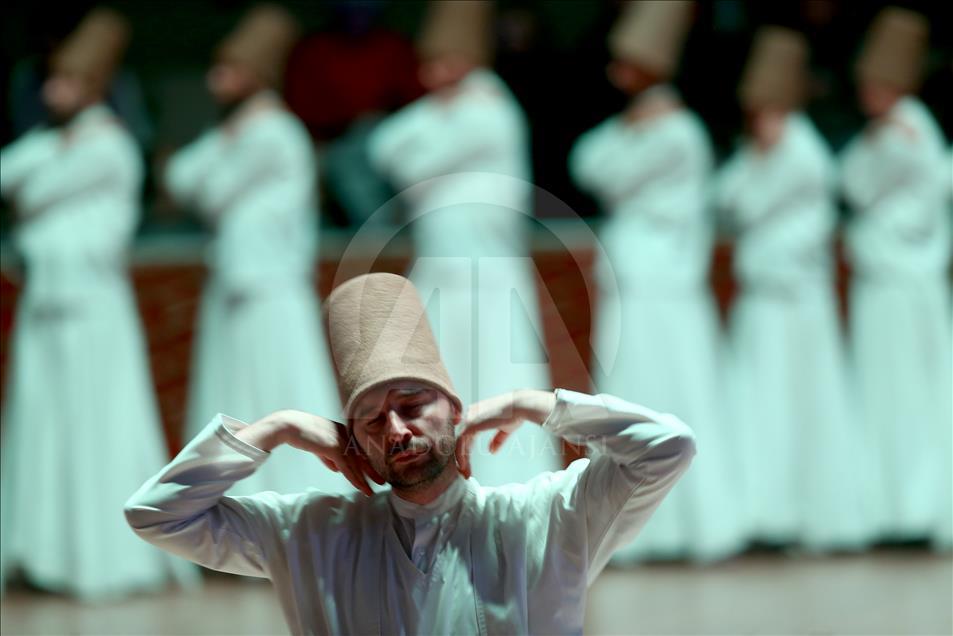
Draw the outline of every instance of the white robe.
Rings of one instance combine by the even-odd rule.
[[[505,84],[489,70],[474,70],[464,78],[452,96],[427,95],[382,122],[371,137],[369,149],[373,163],[396,182],[411,205],[416,259],[408,275],[420,291],[451,379],[465,405],[518,387],[548,389],[550,382],[537,296],[535,268],[526,249],[526,231],[533,208],[525,117]],[[472,458],[474,475],[488,486],[526,481],[541,472],[562,467],[559,442],[536,427],[521,427],[496,456],[487,452],[488,435],[477,440]]]
[[[946,449],[941,458],[941,464],[939,506],[939,520],[934,537],[934,546],[942,550],[953,551],[953,421],[949,425],[941,428],[942,437],[939,438],[941,448]],[[953,215],[953,148],[949,148],[946,156],[947,192],[947,205]],[[951,343],[953,341],[953,311],[949,317]],[[953,346],[949,353],[950,365],[953,365]]]
[[[853,409],[832,277],[832,238],[837,219],[833,201],[836,178],[832,154],[811,122],[802,114],[790,114],[785,121],[783,135],[775,146],[764,152],[747,143],[724,166],[717,181],[716,198],[738,232],[734,255],[735,272],[742,288],[731,315],[733,415],[737,434],[737,456],[743,466],[745,514],[752,538],[770,542],[799,542],[812,550],[857,548],[872,534],[872,514],[863,487],[870,485],[869,447]],[[814,439],[826,439],[822,449],[810,443]]]
[[[706,215],[706,190],[712,162],[709,140],[700,119],[683,107],[662,116],[632,124],[615,115],[579,138],[569,157],[570,173],[580,187],[592,192],[609,215],[599,235],[607,259],[596,262],[599,297],[594,328],[594,374],[598,390],[653,404],[692,423],[704,453],[647,526],[640,539],[617,554],[616,562],[623,564],[647,558],[690,558],[709,560],[724,557],[740,549],[743,539],[728,446],[721,414],[722,401],[719,386],[719,323],[707,279],[710,257],[712,225]],[[670,99],[667,87],[656,87],[642,99]]]
[[[122,492],[168,461],[134,296],[126,274],[125,254],[138,220],[143,161],[131,136],[104,105],[88,107],[63,129],[35,128],[2,151],[0,158],[0,189],[15,204],[19,218],[13,239],[26,264],[26,280],[18,301],[12,340],[11,368],[4,406],[0,506],[0,579],[19,568],[34,585],[95,601],[162,586],[173,577],[183,582],[197,581],[197,573],[189,564],[142,545],[124,523],[119,507],[129,494]]]
[[[211,275],[203,294],[196,339],[186,431],[187,438],[197,434],[214,414],[223,410],[250,421],[276,410],[289,408],[339,417],[340,403],[311,277],[316,259],[315,162],[310,140],[302,125],[269,92],[252,97],[230,118],[229,128],[220,125],[174,155],[167,171],[167,188],[181,203],[195,207],[215,225],[215,235],[207,257]],[[351,487],[343,476],[328,472],[317,458],[280,449],[280,458],[237,487],[240,492],[271,490],[283,493],[300,492],[312,486],[335,492],[347,492]]]
[[[882,531],[890,538],[937,537],[946,523],[940,513],[950,509],[939,499],[950,491],[940,485],[949,477],[949,447],[953,388],[949,269],[951,246],[951,218],[949,204],[950,170],[942,134],[925,107],[913,97],[904,97],[884,119],[872,122],[844,151],[842,167],[844,192],[855,214],[847,233],[848,253],[854,273],[851,295],[851,332],[853,364],[865,424],[875,438],[875,448],[884,485]]]
[[[222,497],[228,486],[260,469],[269,454],[238,440],[231,432],[243,424],[220,415],[164,469],[130,498],[125,509],[129,522],[143,538],[170,551],[217,570],[271,578],[291,631],[296,634],[582,634],[587,589],[617,546],[630,541],[689,464],[694,453],[693,433],[679,419],[608,396],[592,396],[559,390],[556,406],[542,427],[573,442],[588,442],[600,456],[576,461],[567,470],[539,475],[527,484],[483,488],[473,479],[459,482],[428,506],[415,506],[382,491],[373,495],[330,496],[316,492],[291,497],[267,493],[249,497]],[[396,528],[414,528],[409,554]]]

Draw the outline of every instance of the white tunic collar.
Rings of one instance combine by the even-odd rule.
[[[661,100],[672,102],[681,103],[681,96],[679,92],[673,85],[666,83],[659,83],[643,90],[636,96],[636,100],[640,103]]]
[[[247,98],[223,123],[223,128],[233,133],[241,129],[253,121],[264,115],[273,114],[284,110],[284,105],[279,95],[270,89],[264,89]]]
[[[462,499],[467,490],[467,482],[458,475],[451,485],[439,496],[428,504],[416,504],[405,500],[396,495],[392,490],[389,494],[389,498],[394,511],[399,516],[410,519],[420,519],[436,517],[456,506]]]
[[[69,124],[69,128],[76,128],[103,121],[104,120],[111,120],[115,118],[110,108],[100,101],[86,107],[77,114]]]

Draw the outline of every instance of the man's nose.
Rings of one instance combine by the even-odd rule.
[[[403,420],[395,410],[390,410],[387,414],[387,438],[389,443],[393,445],[400,444],[407,444],[413,436],[412,432]]]

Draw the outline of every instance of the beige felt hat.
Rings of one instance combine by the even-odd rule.
[[[929,37],[929,24],[925,17],[913,11],[896,7],[887,7],[878,14],[868,32],[856,69],[861,79],[883,83],[904,91],[912,91],[918,87],[922,77],[924,60],[926,55]]]
[[[408,279],[395,274],[373,273],[350,279],[334,289],[325,304],[332,357],[346,416],[350,417],[356,400],[370,389],[387,382],[399,380],[415,380],[427,383],[442,391],[461,409],[461,403],[444,366],[423,305],[416,289]]]
[[[78,26],[62,43],[54,52],[51,61],[51,68],[56,72],[78,75],[85,77],[95,91],[105,91],[122,58],[129,41],[130,31],[128,23],[124,17],[111,9],[103,8],[95,8],[85,16]]]
[[[299,36],[300,31],[296,21],[283,7],[271,4],[262,4],[254,7],[248,12],[236,28],[220,45],[216,53],[217,59],[233,62],[249,68],[264,82],[272,86],[278,86],[282,81],[288,56]]]
[[[745,108],[754,109],[770,107],[785,110],[796,110],[804,100],[807,76],[808,46],[805,37],[798,32],[785,28],[772,26],[760,29],[757,34],[740,84],[739,97]]]
[[[625,3],[624,10],[609,34],[609,46],[613,57],[642,66],[663,79],[673,75],[677,67],[686,35],[690,26],[695,2],[680,0],[644,0]]]
[[[494,8],[493,3],[487,0],[439,0],[430,2],[425,20],[419,36],[417,48],[421,59],[429,59],[446,55],[455,55],[463,57],[478,65],[489,64],[492,53],[492,24]]]

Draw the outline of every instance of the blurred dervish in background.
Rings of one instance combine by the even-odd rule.
[[[785,27],[765,27],[756,34],[738,94],[746,117],[746,132],[741,146],[720,171],[716,184],[716,199],[735,231],[734,268],[741,292],[731,312],[731,349],[732,419],[742,471],[745,522],[751,539],[766,544],[799,544],[810,550],[848,550],[862,548],[874,529],[871,524],[869,446],[853,410],[833,280],[833,239],[837,221],[835,164],[831,150],[802,109],[807,97],[809,48],[803,35]]]
[[[720,340],[718,319],[708,280],[714,226],[708,215],[708,187],[713,162],[711,144],[702,119],[685,105],[672,83],[696,7],[695,3],[694,2],[627,2],[608,37],[612,60],[608,68],[609,81],[632,98],[627,109],[580,136],[569,156],[570,174],[580,187],[593,193],[609,215],[599,235],[606,256],[595,263],[599,297],[594,327],[595,381],[599,391],[658,405],[691,421],[704,452],[647,524],[637,541],[618,550],[613,560],[620,565],[655,558],[687,558],[710,560],[727,557],[742,548],[743,528],[734,491],[729,439],[725,433],[719,384]]]
[[[429,93],[382,122],[370,137],[370,152],[373,163],[401,189],[411,208],[412,229],[416,259],[408,274],[423,296],[450,373],[465,405],[519,387],[550,388],[549,368],[544,351],[534,266],[526,246],[533,201],[527,127],[523,111],[505,83],[490,69],[493,17],[492,2],[431,2],[419,40],[420,76]],[[473,473],[485,486],[527,481],[542,471],[561,469],[561,441],[537,427],[521,427],[500,451],[491,455],[480,442],[473,452]]]
[[[317,246],[315,186],[317,171],[310,138],[301,123],[287,110],[278,93],[287,56],[297,38],[298,26],[290,14],[276,5],[260,5],[252,8],[232,33],[218,47],[207,85],[221,108],[221,122],[169,159],[164,185],[175,199],[198,210],[215,227],[208,258],[210,273],[203,296],[193,363],[193,375],[186,427],[187,440],[197,434],[214,414],[225,411],[250,420],[263,412],[284,408],[329,413],[339,412],[340,404],[313,285]],[[300,492],[312,487],[334,493],[348,488],[347,481],[306,456],[278,448],[279,457],[238,487],[248,493],[272,490],[283,493]]]
[[[915,94],[922,78],[929,33],[927,18],[910,10],[890,7],[878,14],[869,31],[856,68],[860,104],[869,122],[844,151],[842,158],[843,191],[854,213],[846,233],[847,252],[854,273],[850,299],[850,329],[854,367],[863,422],[874,439],[874,450],[881,480],[880,535],[898,541],[931,538],[938,546],[953,547],[950,484],[953,474],[950,440],[953,423],[953,344],[951,340],[950,293],[951,217],[949,203],[951,169],[942,130]]]
[[[36,127],[2,151],[0,158],[0,188],[18,213],[13,241],[26,266],[25,284],[18,299],[13,337],[12,364],[3,415],[2,474],[0,481],[0,576],[20,574],[34,586],[91,600],[111,599],[164,586],[172,578],[188,585],[199,581],[192,565],[144,545],[127,529],[121,508],[128,489],[166,462],[166,451],[134,294],[127,276],[125,257],[139,219],[144,161],[132,135],[104,102],[111,80],[130,38],[126,20],[114,11],[100,8],[90,12],[54,53],[43,93],[51,124]]]

